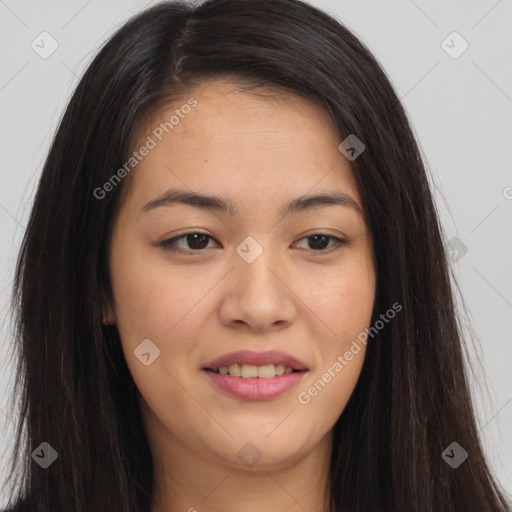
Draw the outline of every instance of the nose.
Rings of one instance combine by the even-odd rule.
[[[272,257],[269,250],[265,249],[255,260],[249,263],[237,254],[234,254],[234,267],[228,276],[229,281],[220,308],[221,321],[226,325],[260,333],[275,329],[282,329],[294,322],[297,316],[296,301],[297,297],[293,291],[294,287],[293,278],[290,272],[286,272],[285,265],[276,257]]]

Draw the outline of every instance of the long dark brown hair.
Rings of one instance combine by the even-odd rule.
[[[140,417],[135,386],[123,355],[117,326],[102,326],[102,303],[111,293],[107,259],[111,231],[124,181],[100,200],[94,194],[129,158],[138,129],[159,106],[185,96],[192,87],[220,76],[254,88],[267,85],[302,96],[325,109],[339,131],[340,141],[354,133],[365,145],[365,150],[352,164],[373,238],[378,279],[373,321],[395,301],[404,308],[368,345],[362,372],[350,401],[336,423],[329,481],[333,512],[375,512],[492,512],[510,507],[486,464],[477,430],[465,366],[461,332],[439,223],[422,157],[407,116],[386,75],[368,49],[343,24],[300,0],[209,0],[202,3],[164,2],[143,12],[124,25],[105,43],[86,71],[69,101],[45,163],[16,268],[13,297],[16,359],[15,388],[20,404],[9,486],[10,504],[16,512],[149,511],[153,489],[152,458]],[[30,454],[44,441],[57,450],[59,459],[46,470],[34,462]],[[470,454],[467,460],[454,470],[440,455],[454,440]]]

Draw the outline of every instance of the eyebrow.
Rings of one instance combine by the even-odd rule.
[[[140,212],[147,212],[157,208],[179,204],[183,204],[205,210],[227,213],[232,216],[236,215],[239,210],[235,205],[231,199],[223,197],[176,189],[169,189],[163,194],[144,205]],[[292,213],[306,212],[311,210],[329,206],[341,206],[350,208],[354,210],[362,217],[362,212],[360,206],[352,197],[345,193],[337,191],[335,192],[329,192],[312,195],[305,195],[293,199],[284,204],[279,211],[280,216],[285,216]]]

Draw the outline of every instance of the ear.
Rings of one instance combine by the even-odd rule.
[[[115,312],[113,305],[113,300],[107,294],[103,293],[102,302],[102,325],[111,325],[116,323],[116,319]]]

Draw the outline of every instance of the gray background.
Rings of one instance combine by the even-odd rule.
[[[512,274],[510,264],[512,252],[512,174],[510,166],[510,142],[512,138],[512,47],[512,0],[436,1],[417,0],[383,1],[313,0],[313,4],[330,12],[352,29],[370,48],[388,73],[407,109],[431,172],[433,186],[447,241],[453,251],[453,268],[480,344],[478,349],[469,348],[469,356],[473,363],[482,366],[478,381],[489,387],[489,395],[474,387],[481,435],[492,466],[506,489],[512,492],[512,342]],[[12,442],[14,412],[7,409],[6,401],[10,388],[9,356],[12,352],[9,328],[8,306],[15,260],[45,156],[58,122],[73,89],[101,43],[132,15],[155,2],[128,0],[54,0],[48,1],[0,0],[0,43],[2,50],[0,73],[0,120],[2,147],[0,155],[0,299],[2,330],[0,341],[0,440],[0,481],[3,481]],[[44,60],[31,47],[32,41],[42,46],[40,35],[45,30],[59,43],[56,51]],[[464,48],[464,39],[470,45],[465,52],[453,59]],[[463,40],[449,35],[456,30]],[[45,39],[44,48],[50,49],[50,40]]]

